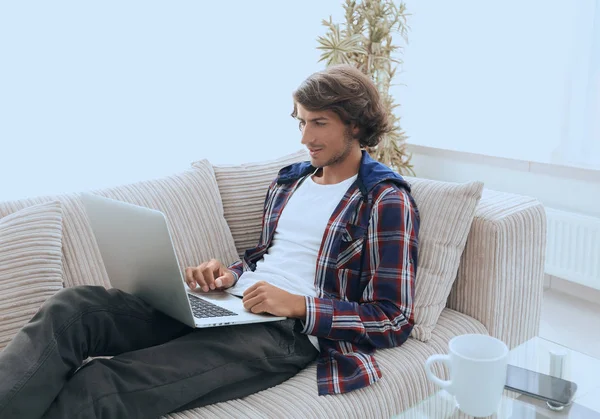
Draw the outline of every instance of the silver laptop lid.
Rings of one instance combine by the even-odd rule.
[[[184,280],[172,242],[166,219],[163,212],[83,192],[81,198],[89,218],[112,286],[139,297],[157,309],[193,328],[195,323],[185,288]]]

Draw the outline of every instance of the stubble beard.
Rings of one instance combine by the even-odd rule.
[[[345,145],[343,150],[329,159],[325,164],[318,165],[314,167],[321,168],[338,164],[342,162],[349,156],[351,152],[354,139],[349,128],[344,132],[344,141]]]

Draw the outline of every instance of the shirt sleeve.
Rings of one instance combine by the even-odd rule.
[[[232,284],[232,288],[238,281],[243,272],[243,263],[240,259],[228,267],[229,271],[230,270],[233,275],[235,280],[233,286]]]
[[[358,302],[305,296],[306,318],[303,324],[303,333],[333,340],[340,340],[369,345],[375,348],[384,348],[397,346],[403,343],[409,336],[414,324],[413,305],[418,249],[419,213],[408,191],[394,189],[380,197],[373,207],[368,232],[365,259],[370,258],[365,266],[371,277]]]

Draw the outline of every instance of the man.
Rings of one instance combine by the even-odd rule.
[[[248,395],[286,381],[318,357],[317,386],[320,395],[343,393],[372,384],[382,376],[373,356],[375,349],[399,346],[407,339],[413,326],[413,303],[419,215],[406,181],[387,167],[371,159],[361,148],[375,145],[390,128],[376,88],[367,76],[349,66],[336,66],[312,75],[294,93],[293,117],[298,119],[303,143],[310,151],[310,161],[283,168],[269,187],[265,201],[262,231],[258,246],[245,252],[244,259],[228,267],[215,259],[185,270],[187,284],[196,291],[223,289],[243,297],[244,308],[256,313],[268,313],[289,318],[280,322],[197,329],[190,328],[153,309],[138,298],[118,290],[86,286],[62,290],[49,300],[0,355],[0,418],[24,418],[147,418]],[[86,358],[111,355],[111,359],[97,358],[80,367]]]

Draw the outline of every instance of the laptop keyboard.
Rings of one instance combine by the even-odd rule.
[[[199,318],[206,318],[228,316],[234,316],[238,314],[211,303],[205,300],[189,294],[188,295],[194,317]]]

